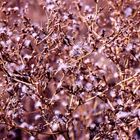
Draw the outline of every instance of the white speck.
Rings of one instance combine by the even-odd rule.
[[[86,5],[84,9],[86,10],[84,11],[92,12],[92,10],[90,6],[88,5]]]
[[[9,11],[11,11],[13,9],[10,7],[6,9]]]
[[[90,59],[88,58],[84,60],[85,65],[86,64],[90,62]]]
[[[62,95],[64,95],[64,90],[61,90],[60,93]]]
[[[65,138],[61,135],[60,134],[57,138],[57,140],[65,140]]]
[[[18,11],[20,9],[18,7],[14,7],[13,9],[14,11]]]
[[[36,101],[35,106],[36,110],[37,109],[42,106],[42,103],[40,101]]]
[[[80,80],[83,80],[84,78],[81,74],[79,77]]]
[[[119,76],[117,72],[114,73],[114,78],[117,78]]]
[[[6,29],[7,28],[1,27],[0,28],[0,33],[5,33]]]
[[[101,123],[103,120],[103,118],[102,117],[98,117],[97,120],[97,122]]]
[[[57,88],[60,88],[62,84],[62,81],[61,81],[57,84]]]
[[[16,68],[17,71],[21,71],[24,70],[25,66],[24,64],[21,65]]]
[[[126,46],[126,50],[129,51],[133,49],[133,45],[130,43]]]
[[[34,94],[30,97],[34,100],[36,100],[36,95]]]
[[[93,123],[89,126],[93,129],[94,129],[96,125]]]
[[[37,33],[33,33],[32,36],[35,37],[37,36]]]
[[[136,115],[135,116],[137,115],[140,116],[140,109],[136,109],[132,111],[132,115]]]
[[[62,106],[66,107],[68,104],[66,101],[63,101],[61,102]]]
[[[118,119],[128,117],[130,114],[130,112],[127,112],[119,111],[116,115]]]
[[[11,74],[12,74],[16,67],[16,64],[14,63],[8,63],[7,66],[8,69]]]
[[[86,90],[88,91],[92,90],[93,85],[91,83],[87,83],[86,86]]]
[[[6,43],[7,45],[11,45],[12,43],[11,39],[7,40]]]
[[[120,99],[118,99],[117,102],[119,105],[123,105],[123,101]]]
[[[97,92],[96,96],[97,95],[101,95],[103,93],[101,92]]]
[[[107,69],[107,65],[105,64],[103,64],[103,69],[106,70]]]
[[[75,83],[75,85],[77,85],[79,87],[83,87],[83,84],[81,80],[77,80]]]
[[[35,137],[31,136],[30,135],[29,140],[35,140]]]
[[[67,20],[68,18],[69,17],[65,14],[63,17],[64,20]]]
[[[124,12],[126,17],[133,15],[132,14],[132,8],[131,7],[127,7]]]
[[[76,45],[75,46],[74,44],[73,49],[77,49],[81,47],[80,46],[79,44]]]
[[[72,116],[75,118],[79,118],[79,113],[78,115],[77,113]]]
[[[24,44],[27,48],[30,44],[31,42],[31,40],[25,40]]]
[[[27,54],[25,54],[23,58],[26,59],[30,60],[28,59],[32,58],[32,56]]]
[[[10,117],[13,112],[14,111],[10,110],[8,111],[7,112],[7,116],[9,116]]]
[[[53,39],[51,40],[56,40],[58,36],[55,32],[54,34],[52,34],[51,38]]]
[[[40,116],[42,115],[36,114],[38,115],[35,115],[34,119],[37,120],[42,117]]]
[[[110,93],[111,97],[115,97],[116,96],[115,91],[111,90]]]
[[[47,4],[47,9],[48,11],[53,10],[53,8],[56,6],[53,4],[49,4],[48,6]]]
[[[28,89],[26,85],[23,85],[22,87],[22,91],[23,93],[27,93]]]
[[[29,130],[33,130],[35,128],[31,125],[28,126]]]
[[[91,81],[95,81],[95,76],[91,75],[90,74],[90,79]]]
[[[7,35],[10,36],[12,36],[13,33],[11,31],[7,31]]]
[[[34,68],[35,65],[33,64],[31,64],[31,68]]]
[[[62,113],[58,110],[56,110],[54,111],[55,115],[58,115]]]
[[[0,41],[0,44],[4,47],[6,48],[7,46],[5,42],[4,41]]]
[[[20,36],[17,36],[16,39],[17,42],[21,41],[20,40]]]
[[[53,131],[57,131],[59,127],[60,126],[56,123],[53,123],[51,127]]]
[[[28,128],[28,124],[25,122],[24,122],[19,126],[22,128]]]
[[[46,3],[51,3],[52,0],[46,0]]]
[[[68,67],[68,65],[64,63],[62,59],[60,59],[56,62],[59,64],[57,72],[58,71],[59,71],[63,69],[66,70]]]
[[[105,46],[101,46],[100,48],[99,46],[98,52],[101,53],[102,53],[105,48]]]
[[[52,98],[52,100],[56,100],[55,101],[60,99],[60,96],[58,95],[54,95]]]

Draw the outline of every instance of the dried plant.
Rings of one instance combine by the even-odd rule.
[[[121,140],[140,139],[140,27],[140,1],[138,0],[83,0],[23,0],[1,0],[0,3],[0,139],[3,140]]]

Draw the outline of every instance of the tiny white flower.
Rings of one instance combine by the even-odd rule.
[[[21,71],[24,70],[25,66],[24,64],[21,65],[16,68],[17,71]]]
[[[24,44],[27,48],[30,44],[31,42],[31,40],[25,40]]]
[[[68,18],[69,17],[65,14],[63,17],[64,20],[67,20]]]
[[[52,99],[55,100],[55,101],[60,99],[60,96],[57,94],[53,96]]]
[[[13,9],[10,7],[6,9],[9,11],[11,11]]]
[[[110,93],[111,97],[115,97],[116,96],[115,91],[111,90]]]
[[[59,124],[55,123],[53,123],[51,127],[53,131],[57,131],[59,127]]]
[[[18,11],[20,9],[18,7],[14,7],[13,9],[14,11]]]
[[[62,59],[60,59],[56,62],[59,64],[58,68],[58,72],[59,71],[63,69],[66,70],[68,67],[69,66],[65,63],[64,63]]]
[[[93,86],[91,83],[87,83],[86,86],[86,90],[88,91],[92,90]]]
[[[119,111],[116,115],[118,119],[123,118],[124,118],[130,115],[130,112],[127,112]]]
[[[133,49],[133,47],[132,43],[130,43],[126,46],[126,50],[129,51]]]
[[[132,14],[132,8],[131,7],[127,7],[124,12],[126,17],[133,15]]]
[[[34,94],[30,96],[32,97],[31,98],[34,100],[36,100],[36,95]]]
[[[86,64],[90,62],[90,59],[88,58],[84,60],[85,65]]]
[[[123,105],[123,101],[120,99],[118,99],[117,102],[119,105]]]
[[[32,36],[35,37],[37,36],[37,33],[33,33]]]
[[[84,78],[81,74],[79,77],[80,80],[83,80]]]
[[[32,56],[27,54],[25,54],[23,58],[26,59],[30,60],[28,59],[32,58]]]
[[[16,39],[17,42],[19,42],[20,38],[20,36],[17,36]]]
[[[47,6],[47,10],[49,11],[54,9],[55,5],[54,4],[50,4],[48,5]]]
[[[66,107],[68,104],[66,101],[63,101],[61,102],[62,106]]]
[[[29,130],[33,130],[35,128],[31,125],[28,126]]]
[[[19,126],[22,128],[27,128],[28,126],[29,125],[25,122],[24,122]]]
[[[22,87],[22,91],[23,93],[27,93],[28,89],[26,85],[23,85]]]
[[[4,47],[5,47],[6,49],[7,45],[4,41],[0,41],[0,44]]]
[[[57,88],[60,88],[62,85],[62,81],[61,81],[57,84]]]
[[[42,103],[40,101],[36,101],[35,106],[36,110],[37,109],[42,106]]]
[[[14,112],[11,110],[10,110],[8,111],[7,112],[7,116],[12,116],[10,115]]]
[[[7,45],[11,45],[12,43],[11,39],[8,39],[6,42]]]
[[[72,116],[75,118],[79,118],[79,114],[76,113]]]
[[[42,115],[36,114],[38,115],[35,115],[34,119],[37,120],[42,117],[40,116]]]
[[[113,78],[117,78],[119,75],[116,71],[113,76],[115,77]]]
[[[55,115],[58,115],[62,113],[58,110],[56,110],[54,111]]]
[[[92,10],[90,6],[88,5],[86,5],[84,9],[86,10],[84,11],[92,12]]]
[[[90,126],[90,127],[94,129],[96,126],[93,122]]]
[[[35,140],[35,137],[34,136],[30,136],[29,139],[30,140]]]

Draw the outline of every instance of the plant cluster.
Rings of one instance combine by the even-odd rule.
[[[0,3],[0,139],[3,140],[129,140],[131,139],[136,140],[140,139],[140,27],[140,0],[59,0],[1,0]]]

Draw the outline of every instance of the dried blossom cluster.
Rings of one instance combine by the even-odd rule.
[[[0,3],[0,139],[3,140],[129,140],[131,139],[136,140],[140,139],[140,0],[59,0],[1,0]]]

